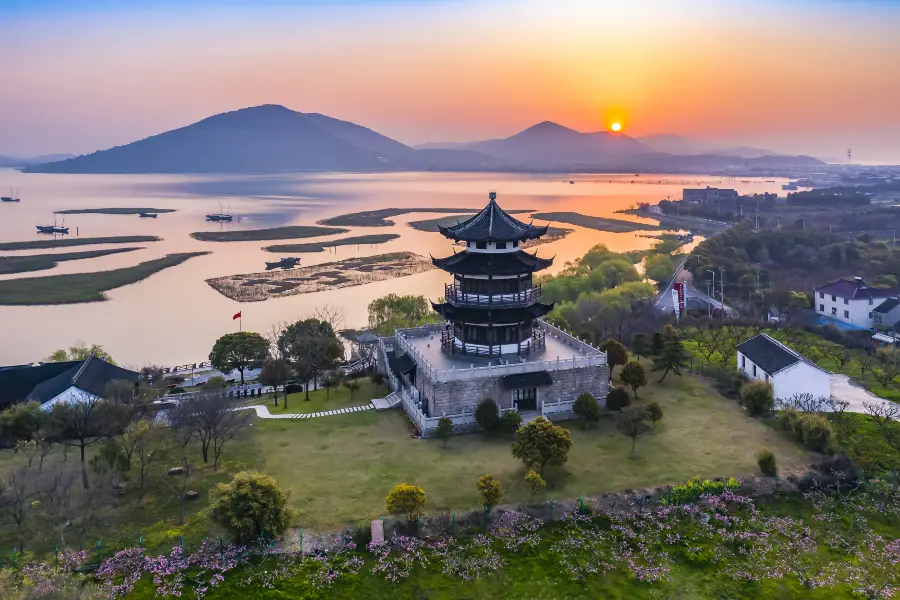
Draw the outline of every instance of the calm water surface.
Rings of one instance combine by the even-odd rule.
[[[725,186],[747,193],[779,191],[783,180],[726,180],[722,178],[675,175],[573,175],[574,185],[558,175],[405,173],[397,174],[333,174],[230,177],[26,174],[0,168],[0,193],[5,196],[10,186],[18,188],[22,203],[0,205],[0,241],[13,241],[38,239],[34,225],[54,223],[54,210],[119,207],[173,208],[178,211],[143,220],[134,215],[66,215],[65,222],[73,236],[157,235],[164,241],[142,244],[143,250],[89,260],[64,262],[52,270],[1,277],[9,279],[104,270],[129,266],[174,252],[212,251],[133,285],[110,291],[106,302],[64,306],[0,307],[0,365],[41,360],[54,350],[79,341],[102,344],[122,364],[137,366],[153,362],[167,365],[205,360],[215,338],[236,328],[231,316],[241,310],[244,330],[267,331],[272,325],[309,316],[325,304],[343,310],[348,328],[366,324],[366,306],[373,299],[392,292],[438,297],[449,277],[440,270],[359,286],[251,303],[239,303],[221,296],[205,283],[206,278],[264,270],[264,262],[280,256],[262,251],[263,246],[281,242],[199,242],[188,235],[196,231],[262,228],[294,224],[313,224],[318,220],[343,213],[388,207],[441,207],[482,208],[489,190],[496,190],[503,208],[566,211],[644,222],[652,221],[614,213],[641,202],[681,196],[682,187]],[[303,266],[403,250],[440,256],[452,253],[451,243],[438,234],[415,231],[406,223],[439,215],[414,213],[393,218],[393,227],[352,228],[350,232],[324,239],[371,233],[396,233],[402,237],[381,245],[341,247],[331,252],[300,254]],[[538,255],[556,258],[551,272],[584,254],[592,246],[601,242],[614,251],[644,249],[654,242],[638,233],[614,234],[565,225],[575,231],[562,240],[538,246]],[[231,224],[206,223],[205,214],[219,211],[220,205],[237,219]],[[3,253],[9,255],[96,249],[95,245],[75,248]]]

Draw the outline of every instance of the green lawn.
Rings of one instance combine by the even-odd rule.
[[[265,404],[271,413],[313,413],[369,404],[373,398],[384,398],[390,393],[387,387],[375,384],[368,378],[362,378],[358,380],[360,388],[354,391],[351,398],[350,391],[342,385],[330,390],[321,389],[310,391],[308,401],[304,392],[290,394],[287,398],[287,407],[285,408],[284,394],[279,393],[278,407],[274,402],[274,396],[270,395],[264,398],[248,399],[248,404]]]
[[[285,226],[265,229],[251,230],[240,230],[190,233],[191,237],[201,241],[218,242],[279,240],[305,238],[345,233],[349,230],[340,228],[313,226]]]
[[[135,251],[142,248],[128,247],[126,248],[113,248],[89,251],[48,254],[6,256],[0,257],[0,274],[11,274],[44,270],[54,268],[61,262],[94,258],[115,254]]]
[[[384,499],[393,485],[403,482],[421,485],[428,495],[427,511],[469,508],[479,504],[475,483],[478,477],[488,472],[500,480],[505,491],[504,502],[522,502],[530,497],[523,480],[525,468],[511,456],[510,438],[487,438],[480,433],[453,437],[445,449],[439,439],[416,440],[407,418],[399,409],[386,412],[369,411],[311,420],[255,420],[256,441],[264,470],[291,491],[291,503],[298,512],[298,525],[305,527],[331,527],[380,516],[384,510]],[[680,482],[695,476],[710,477],[756,473],[755,453],[762,445],[774,450],[784,471],[811,462],[808,453],[760,421],[749,419],[735,403],[718,395],[704,381],[687,375],[680,378],[670,375],[662,385],[652,385],[640,392],[641,398],[658,401],[666,413],[653,435],[638,440],[638,460],[630,460],[630,440],[616,430],[613,419],[606,419],[587,432],[576,422],[564,423],[572,432],[573,444],[567,465],[547,473],[547,497],[564,498]],[[304,402],[298,396],[289,400],[289,413]]]
[[[78,246],[84,245],[140,243],[160,241],[161,237],[153,236],[136,235],[134,236],[93,237],[79,238],[81,237],[56,238],[48,238],[30,241],[8,242],[0,243],[0,250],[8,251]]]

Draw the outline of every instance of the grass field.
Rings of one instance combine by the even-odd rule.
[[[308,226],[286,226],[266,229],[207,232],[197,232],[189,234],[194,238],[201,241],[216,242],[259,241],[297,239],[346,233],[348,229],[330,227]]]
[[[574,212],[549,212],[547,213],[534,213],[533,218],[537,220],[544,220],[565,223],[601,231],[614,232],[618,233],[640,231],[656,231],[664,228],[660,226],[592,216]]]
[[[274,399],[272,395],[262,400],[272,414],[286,413],[313,413],[366,404],[370,403],[373,398],[384,398],[390,391],[383,385],[375,385],[370,378],[362,378],[357,380],[361,388],[354,391],[351,398],[350,390],[342,385],[329,390],[321,389],[310,391],[308,401],[305,392],[294,393],[288,396],[287,407],[285,409],[284,395],[279,393],[278,407],[274,403]],[[260,404],[260,402],[254,402],[248,399],[248,404]]]
[[[118,208],[103,208],[81,209],[72,209],[56,211],[56,214],[93,214],[116,215],[137,215],[141,213],[153,213],[160,214],[176,212],[176,209],[139,208],[120,207]]]
[[[397,234],[371,234],[369,235],[355,236],[324,242],[315,242],[295,244],[285,244],[268,246],[263,249],[269,252],[288,253],[297,253],[322,252],[329,248],[340,246],[381,244],[401,237]]]
[[[0,281],[0,305],[32,305],[69,304],[102,301],[106,299],[104,292],[140,281],[164,269],[178,265],[193,257],[209,254],[205,252],[170,254],[158,259],[147,261],[131,267],[93,273],[69,274],[7,280]]]
[[[88,245],[113,244],[142,243],[160,241],[161,238],[154,236],[114,236],[112,237],[70,238],[48,238],[31,241],[8,242],[0,243],[0,251],[10,251],[55,248]]]
[[[11,274],[44,270],[54,268],[60,262],[87,259],[134,251],[142,248],[112,248],[112,249],[52,254],[16,256],[8,256],[0,257],[0,274]]]

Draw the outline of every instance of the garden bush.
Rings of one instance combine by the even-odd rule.
[[[668,492],[661,497],[660,502],[667,505],[678,505],[694,503],[702,496],[706,494],[713,495],[720,495],[726,490],[734,492],[740,488],[740,482],[733,478],[730,478],[726,481],[720,481],[702,480],[693,479],[684,484],[676,485]]]
[[[498,503],[502,497],[503,493],[501,485],[492,475],[486,474],[479,478],[477,484],[477,488],[480,495],[485,506],[492,507]]]
[[[800,412],[793,408],[788,408],[779,412],[777,418],[778,424],[781,429],[794,435],[799,439],[802,439],[802,416]]]
[[[245,471],[235,474],[231,482],[218,484],[216,488],[216,499],[211,508],[211,517],[229,532],[237,543],[246,543],[263,537],[273,538],[282,534],[287,529],[293,514],[287,506],[288,496],[278,486],[274,478],[254,471]]]
[[[831,424],[824,415],[818,414],[806,414],[801,417],[802,425],[802,438],[804,443],[812,449],[823,453],[830,454],[834,453],[835,443],[835,436],[833,428]]]
[[[499,429],[502,433],[512,434],[516,432],[522,423],[522,419],[521,414],[517,411],[512,410],[504,412],[500,418]]]
[[[414,521],[426,503],[427,497],[423,489],[417,486],[401,483],[393,488],[386,499],[386,506],[388,511],[393,514],[402,514],[406,517],[408,521]]]
[[[498,406],[493,399],[487,398],[478,403],[475,413],[475,418],[477,423],[485,432],[492,433],[498,430],[500,423],[500,418]]]
[[[772,386],[768,383],[760,381],[754,381],[746,384],[741,388],[740,393],[741,404],[751,416],[765,416],[771,414],[774,408],[774,396]]]
[[[303,384],[297,383],[290,383],[284,386],[284,394],[290,394],[301,393],[304,391]]]
[[[650,416],[651,420],[655,423],[659,421],[663,418],[663,411],[661,407],[658,402],[652,401],[647,404],[647,409]]]
[[[607,395],[606,402],[607,409],[611,411],[619,411],[631,404],[631,396],[627,390],[623,387],[619,386],[610,390]]]
[[[598,421],[601,415],[601,410],[599,404],[594,396],[589,393],[583,393],[577,397],[573,407],[573,412],[583,420],[586,429],[590,423]]]
[[[776,455],[771,451],[764,448],[758,450],[756,457],[758,466],[761,472],[766,475],[771,476],[777,475]]]

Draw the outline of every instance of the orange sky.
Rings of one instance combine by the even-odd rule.
[[[486,0],[305,3],[277,2],[261,7],[215,7],[202,3],[188,10],[164,1],[155,8],[124,0],[117,8],[36,1],[0,13],[7,41],[0,45],[0,154],[92,151],[184,125],[214,113],[250,105],[275,103],[355,121],[405,142],[460,141],[508,135],[540,121],[551,120],[581,130],[603,129],[618,119],[630,135],[680,134],[716,145],[746,144],[839,158],[849,146],[859,160],[900,160],[900,9],[895,2],[804,1],[672,0]]]

